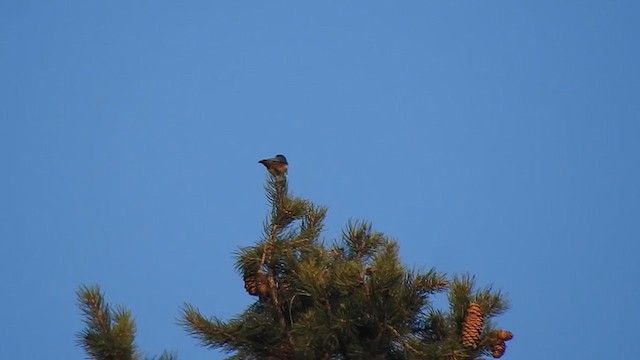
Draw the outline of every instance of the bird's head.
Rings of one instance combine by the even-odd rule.
[[[279,154],[275,156],[274,160],[285,164],[288,164],[287,160],[285,156],[281,154]]]

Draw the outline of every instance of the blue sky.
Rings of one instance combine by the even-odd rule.
[[[349,218],[365,219],[400,243],[403,260],[408,266],[477,274],[479,284],[491,284],[507,293],[513,308],[497,322],[515,333],[504,359],[572,358],[577,359],[626,358],[639,321],[640,277],[640,96],[638,1],[508,1],[306,2],[30,1],[6,0],[0,3],[0,235],[0,318],[0,359],[83,359],[73,335],[82,328],[74,293],[80,284],[99,284],[112,303],[126,305],[136,315],[139,347],[150,355],[174,349],[181,359],[221,359],[223,355],[201,347],[176,324],[181,304],[191,302],[206,314],[229,318],[251,302],[233,268],[233,251],[258,239],[268,209],[262,186],[266,173],[257,160],[283,152],[290,161],[290,190],[330,208],[324,238],[332,241]]]

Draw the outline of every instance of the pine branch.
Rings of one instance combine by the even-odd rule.
[[[185,304],[182,310],[182,317],[179,323],[183,326],[190,335],[199,339],[204,346],[213,347],[219,347],[231,351],[243,346],[247,343],[237,336],[237,327],[223,322],[215,318],[207,319],[200,313],[198,309],[189,304]]]
[[[509,306],[508,301],[504,297],[500,291],[493,291],[491,287],[487,287],[477,292],[474,297],[476,303],[480,304],[482,306],[483,310],[487,317],[494,317],[504,313],[508,310]]]
[[[424,294],[431,294],[444,291],[448,288],[449,282],[445,274],[436,272],[432,267],[426,274],[421,274],[417,275],[415,279],[415,283],[416,289],[420,292]]]
[[[139,358],[134,344],[135,330],[135,325],[128,310],[120,308],[114,312],[104,300],[104,297],[98,286],[81,286],[77,293],[78,303],[84,317],[85,328],[77,335],[79,344],[91,358],[98,360],[135,360]]]
[[[343,230],[342,237],[343,241],[347,247],[348,251],[348,256],[351,258],[363,259],[366,263],[376,251],[382,247],[386,240],[383,234],[379,232],[372,232],[370,223],[349,220],[346,229]]]
[[[302,220],[300,227],[299,236],[302,238],[315,242],[318,238],[323,229],[323,222],[325,218],[327,211],[327,207],[320,207],[313,204],[308,204],[306,213]]]
[[[426,322],[420,330],[425,341],[432,342],[438,342],[443,341],[449,336],[450,332],[450,328],[445,315],[442,311],[438,310],[430,310],[427,316]]]
[[[78,304],[83,316],[85,328],[77,334],[77,344],[83,348],[90,358],[98,360],[139,360],[141,356],[134,342],[136,331],[136,326],[130,311],[124,307],[119,306],[114,311],[106,301],[98,286],[87,286],[81,285],[77,292]],[[156,360],[177,360],[177,355],[165,352]],[[152,360],[157,357],[151,357]]]
[[[421,357],[425,355],[424,353],[418,350],[412,346],[409,342],[405,341],[403,336],[391,326],[387,324],[386,328],[392,332],[392,333],[396,338],[396,340],[400,341],[403,345],[406,348],[412,352],[416,355],[421,356]]]
[[[461,276],[454,276],[448,295],[449,305],[450,305],[451,315],[459,325],[461,324],[465,314],[466,309],[472,299],[475,282],[475,278],[468,274],[464,274]]]

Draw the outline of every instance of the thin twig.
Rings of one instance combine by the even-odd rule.
[[[397,336],[404,346],[411,351],[416,354],[422,356],[426,355],[425,354],[411,346],[408,342],[403,339],[401,334],[396,331],[393,327],[388,324],[384,325],[396,336]]]
[[[291,299],[290,301],[289,314],[290,320],[290,324],[293,325],[292,310],[292,305],[294,300],[297,295],[298,294],[294,294]]]

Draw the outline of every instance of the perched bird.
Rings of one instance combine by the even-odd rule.
[[[260,160],[259,163],[263,164],[272,175],[278,178],[282,177],[282,176],[286,175],[288,168],[288,164],[287,160],[284,155],[278,154],[273,158]]]

